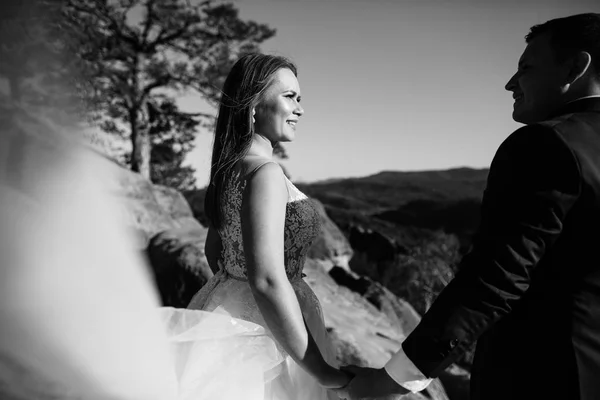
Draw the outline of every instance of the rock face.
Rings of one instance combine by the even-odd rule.
[[[186,226],[178,228],[170,229],[159,233],[150,240],[147,249],[147,254],[154,271],[155,279],[163,304],[174,307],[185,308],[193,296],[206,282],[213,274],[206,261],[204,246],[207,230],[203,227]]]
[[[206,282],[213,274],[208,265],[204,252],[204,244],[207,230],[193,216],[191,208],[181,193],[171,188],[152,184],[138,174],[124,169],[106,159],[106,168],[110,168],[117,178],[110,182],[106,182],[112,194],[119,200],[121,217],[139,238],[138,249],[145,252],[155,277],[164,306],[186,307],[192,297]]]
[[[308,253],[308,258],[323,260],[328,260],[332,266],[339,267],[349,272],[349,260],[353,257],[353,252],[352,248],[342,232],[338,227],[327,215],[324,206],[317,199],[311,199],[314,203],[319,213],[321,220],[321,235],[316,239]]]
[[[406,251],[384,235],[357,229],[348,241],[339,229],[327,216],[323,207],[321,207],[322,230],[321,235],[316,241],[305,266],[306,280],[315,292],[323,306],[327,329],[337,349],[337,358],[340,363],[381,368],[399,348],[403,340],[417,325],[421,318],[418,312],[406,301],[398,297],[381,284],[341,266],[334,251],[322,251],[328,246],[337,249],[344,249],[348,259],[352,259],[352,250],[358,251],[360,256],[376,259],[383,264]],[[424,392],[405,396],[401,399],[440,399],[465,400],[469,399],[469,373],[456,365],[451,365],[438,379],[434,380]]]
[[[342,269],[338,267],[334,267],[329,272],[330,277],[339,285],[347,288],[358,294],[374,306],[381,312],[384,313],[393,325],[404,332],[410,332],[418,324],[420,317],[416,310],[406,301],[396,296],[381,284],[370,279]]]
[[[350,230],[349,240],[352,247],[355,250],[366,254],[369,260],[377,263],[389,261],[393,261],[396,255],[403,250],[393,239],[387,237],[379,232],[368,229],[364,229],[360,226],[352,226]]]
[[[414,310],[407,304],[405,309],[399,308],[399,314],[393,320],[364,297],[348,288],[336,284],[332,277],[325,272],[328,268],[324,265],[327,261],[309,259],[305,265],[306,281],[315,292],[321,303],[324,311],[326,326],[337,350],[338,361],[342,364],[352,364],[377,368],[381,368],[400,347],[402,342],[410,331],[405,329],[411,328],[411,323],[415,318]],[[410,394],[400,398],[409,400],[426,399],[440,400],[448,398],[439,380],[435,380],[425,391],[427,397],[422,393]],[[405,311],[406,316],[400,312]]]
[[[151,183],[138,174],[123,168],[111,161],[105,159],[103,167],[111,170],[113,179],[109,182],[105,182],[105,185],[111,193],[118,201],[120,208],[119,216],[125,224],[138,234],[140,239],[139,248],[144,249],[148,243],[149,239],[156,234],[162,231],[176,227],[176,223],[170,215],[161,205],[157,200],[154,187]]]
[[[152,185],[152,190],[157,202],[161,207],[173,221],[175,226],[183,228],[204,228],[194,217],[191,209],[187,201],[183,195],[175,189],[159,185]],[[202,246],[204,246],[204,242],[202,242]]]
[[[398,347],[404,339],[417,325],[420,321],[421,317],[411,304],[395,295],[379,283],[340,268],[335,267],[330,269],[329,276],[340,286],[346,288],[362,298],[361,303],[367,302],[385,316],[395,331],[401,337],[398,341]],[[428,390],[432,393],[438,393],[431,398],[446,398],[444,392],[453,400],[469,400],[469,386],[470,376],[469,372],[454,364],[441,374],[438,380],[433,381]],[[354,337],[349,341],[342,335],[336,334],[335,329],[328,326],[333,333],[332,337],[336,340],[338,348],[338,359],[344,363],[363,365],[371,365],[370,361],[379,360],[380,355],[372,354],[364,354],[365,347],[361,341],[377,342],[378,338],[370,338],[371,334],[363,335],[361,340]],[[330,308],[332,313],[338,313],[339,299],[331,300],[336,305]],[[363,319],[359,318],[347,324],[348,328],[361,324]],[[322,277],[312,281],[315,287],[321,284]],[[380,337],[386,333],[376,330],[375,335]],[[392,353],[387,357],[378,362],[384,364]]]
[[[398,256],[402,254],[407,254],[408,250],[393,239],[375,230],[366,229],[359,225],[351,225],[349,232],[349,242],[356,254],[350,262],[350,266],[354,269],[361,271],[361,265],[372,264],[376,266],[377,274],[382,276],[397,263]]]

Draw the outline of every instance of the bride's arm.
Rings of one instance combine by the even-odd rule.
[[[284,264],[284,235],[285,213],[288,195],[282,171],[276,164],[268,163],[257,170],[249,181],[247,186],[242,209],[242,231],[249,283],[258,306],[266,322],[276,339],[294,360],[318,380],[325,387],[342,387],[348,382],[347,375],[326,363],[306,327],[296,295],[286,275]]]

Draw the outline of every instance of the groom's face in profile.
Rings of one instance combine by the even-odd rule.
[[[568,71],[565,62],[559,62],[550,44],[550,35],[542,34],[530,40],[519,61],[517,71],[505,86],[506,90],[513,91],[514,104],[512,117],[515,121],[526,124],[538,122],[547,118],[563,104],[563,90]]]

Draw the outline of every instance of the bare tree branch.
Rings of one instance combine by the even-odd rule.
[[[146,172],[155,154],[153,147],[160,145],[160,154],[173,168],[182,161],[180,152],[189,151],[198,128],[212,125],[215,117],[209,113],[183,113],[177,106],[174,95],[194,90],[212,105],[217,102],[224,79],[236,58],[245,53],[258,50],[261,43],[274,35],[275,31],[264,24],[241,20],[233,5],[225,5],[209,0],[193,5],[183,0],[121,0],[114,2],[99,0],[64,0],[66,4],[64,8],[65,20],[60,26],[71,38],[68,45],[76,54],[86,81],[88,99],[94,114],[90,119],[102,121],[108,131],[131,138],[133,150],[129,160],[133,168]],[[126,15],[138,5],[145,11],[141,21],[131,22]],[[169,153],[171,145],[178,156]],[[119,124],[111,123],[111,118],[118,120]],[[127,127],[129,132],[124,132],[123,125]]]

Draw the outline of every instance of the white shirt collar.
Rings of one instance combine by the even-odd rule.
[[[574,100],[570,101],[564,104],[570,104],[570,103],[584,99],[593,98],[600,98],[600,95],[591,95],[589,96],[581,97]]]

